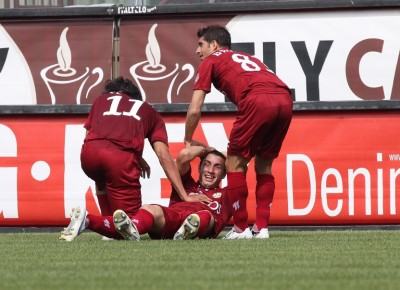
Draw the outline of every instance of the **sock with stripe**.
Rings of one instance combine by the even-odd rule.
[[[87,228],[95,232],[107,237],[115,239],[123,239],[120,235],[115,229],[112,216],[100,216],[88,214],[87,219],[89,220]]]

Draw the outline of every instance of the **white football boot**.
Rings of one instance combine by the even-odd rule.
[[[130,240],[139,241],[140,239],[140,235],[135,225],[126,213],[122,210],[116,210],[113,215],[113,220],[115,228],[120,235],[126,240]]]
[[[248,228],[241,232],[237,232],[233,226],[232,229],[225,235],[224,239],[232,240],[237,239],[252,239],[253,237],[251,230]]]
[[[173,237],[174,240],[183,240],[192,239],[196,237],[199,229],[200,223],[200,219],[199,215],[194,213],[195,214],[190,214],[184,221]]]
[[[80,207],[76,207],[78,208],[73,208],[71,214],[71,219],[69,225],[62,231],[60,236],[59,239],[62,240],[68,241],[72,241],[86,228],[85,224],[86,220],[87,212],[85,208],[81,209]]]
[[[268,239],[269,237],[269,233],[268,228],[264,228],[259,231],[260,232],[255,232],[253,237],[256,239]]]

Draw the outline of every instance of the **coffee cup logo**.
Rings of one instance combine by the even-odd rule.
[[[41,70],[40,74],[48,89],[50,94],[52,104],[61,103],[70,103],[71,95],[75,97],[75,104],[81,104],[81,99],[83,95],[87,99],[91,89],[100,83],[103,78],[103,70],[98,67],[94,68],[92,71],[86,66],[82,73],[71,67],[72,57],[71,50],[67,40],[68,27],[65,27],[60,36],[60,43],[56,53],[57,57],[57,63],[49,66]],[[90,86],[91,80],[93,82]],[[95,75],[98,77],[93,78]]]
[[[149,31],[147,44],[145,50],[147,60],[137,63],[130,67],[130,72],[137,84],[141,93],[143,100],[146,100],[146,94],[150,92],[156,91],[157,94],[166,94],[166,99],[168,103],[172,103],[172,97],[178,95],[183,85],[189,81],[194,76],[194,69],[192,65],[188,63],[184,64],[179,70],[179,64],[175,62],[175,66],[169,69],[161,63],[161,54],[160,47],[155,34],[158,24],[154,24]],[[187,73],[186,78],[178,84],[176,90],[174,89],[176,80],[183,73]],[[157,84],[157,88],[153,86]]]

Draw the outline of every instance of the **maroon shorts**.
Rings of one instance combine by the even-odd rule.
[[[81,154],[81,162],[82,168],[86,175],[95,181],[101,190],[106,190],[108,203],[112,212],[118,209],[122,209],[129,215],[136,213],[141,206],[141,188],[139,180],[140,176],[140,169],[136,155],[133,152],[121,150],[118,146],[107,140],[92,140],[83,144]]]
[[[269,94],[262,94],[258,93],[249,95],[240,102],[238,115],[235,121],[229,138],[228,151],[228,155],[239,155],[248,160],[257,155],[265,159],[272,159],[278,156],[284,139],[288,130],[292,117],[292,100],[289,93]]]
[[[209,210],[208,206],[199,202],[179,202],[174,204],[169,207],[160,206],[163,210],[165,221],[165,226],[161,234],[148,234],[153,239],[172,239],[174,235],[186,218],[188,216],[193,213],[204,210]]]

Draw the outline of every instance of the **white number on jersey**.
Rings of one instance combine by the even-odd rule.
[[[261,69],[258,64],[251,60],[250,59],[248,56],[236,53],[235,53],[233,54],[232,55],[232,60],[240,64],[242,69],[246,71],[252,72],[253,71],[260,71]]]
[[[125,111],[121,112],[118,111],[118,107],[122,96],[116,95],[113,96],[109,97],[108,96],[107,100],[112,100],[111,105],[109,110],[103,113],[103,116],[109,116],[107,115],[118,116],[122,115],[125,116],[130,116],[136,119],[137,120],[141,120],[140,116],[136,115],[143,103],[142,101],[133,99],[129,99],[129,101],[133,103],[133,104],[130,111],[128,112]]]

